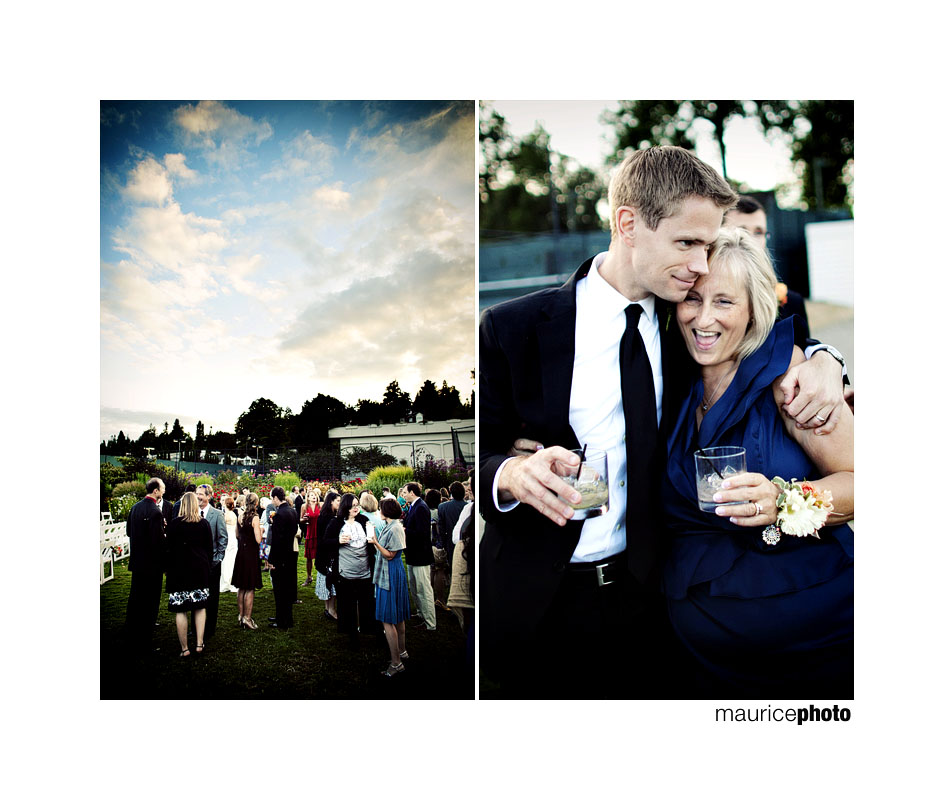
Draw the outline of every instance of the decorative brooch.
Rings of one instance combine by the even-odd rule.
[[[769,545],[777,545],[783,533],[798,537],[813,536],[819,538],[818,531],[826,522],[830,512],[833,511],[832,496],[828,490],[820,490],[808,482],[794,480],[787,482],[778,476],[771,480],[781,490],[776,502],[778,513],[777,523],[766,527],[762,534],[763,541]]]

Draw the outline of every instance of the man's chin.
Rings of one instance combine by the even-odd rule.
[[[684,301],[691,287],[680,288],[678,287],[670,287],[662,294],[657,294],[663,299],[669,302],[676,304]]]

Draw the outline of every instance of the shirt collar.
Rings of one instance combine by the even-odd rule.
[[[607,252],[602,252],[595,257],[587,276],[590,299],[596,308],[606,316],[609,312],[611,316],[624,314],[626,307],[632,303],[607,282],[599,273],[599,268],[607,257]],[[656,325],[656,297],[650,293],[646,298],[635,302],[643,308],[643,316],[652,323]]]

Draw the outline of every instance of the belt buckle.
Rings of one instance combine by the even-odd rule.
[[[598,588],[614,583],[616,581],[610,580],[605,580],[604,575],[604,571],[606,567],[611,566],[606,564],[595,565],[595,569],[597,580]]]

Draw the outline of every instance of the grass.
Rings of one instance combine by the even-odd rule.
[[[437,610],[437,631],[431,632],[407,622],[407,671],[390,679],[379,674],[389,661],[389,652],[383,637],[362,636],[358,651],[349,649],[348,638],[336,632],[336,622],[323,617],[324,603],[315,596],[312,586],[298,588],[298,597],[304,604],[294,606],[294,626],[286,632],[267,627],[267,618],[276,614],[269,576],[264,576],[264,588],[255,593],[253,616],[261,628],[256,631],[238,629],[236,593],[221,594],[217,630],[202,656],[195,656],[193,636],[189,641],[193,656],[181,660],[173,613],[167,611],[167,594],[163,594],[152,644],[161,651],[144,657],[131,654],[123,630],[131,577],[125,560],[116,564],[115,578],[100,586],[100,698],[109,699],[473,699],[475,691],[475,675],[465,656],[465,636],[453,613]],[[307,576],[302,552],[298,562],[298,584]]]

